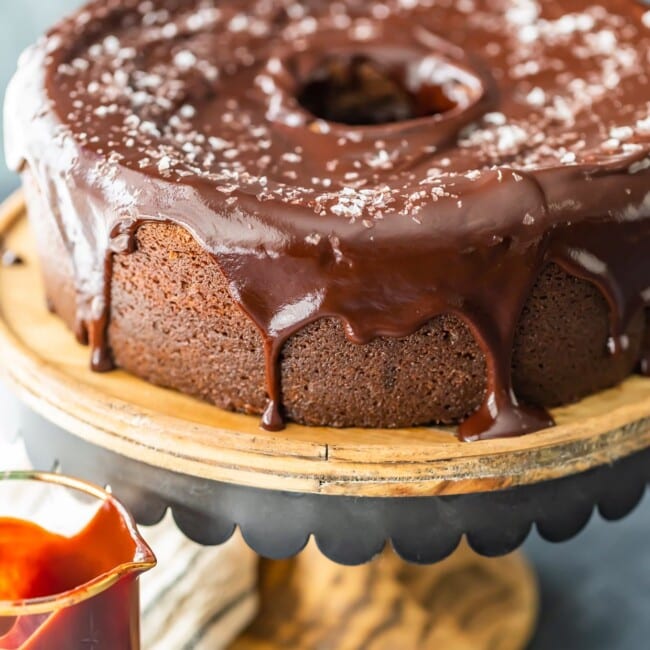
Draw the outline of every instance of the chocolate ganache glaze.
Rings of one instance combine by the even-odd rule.
[[[437,314],[454,314],[466,322],[485,354],[488,378],[484,404],[459,427],[463,440],[522,434],[552,425],[548,413],[517,402],[511,379],[513,339],[522,308],[542,268],[551,262],[599,287],[611,310],[610,354],[620,354],[628,344],[626,331],[631,319],[650,304],[650,15],[636,0],[390,0],[294,1],[282,0],[103,0],[92,3],[58,26],[24,56],[9,92],[7,118],[10,162],[15,168],[28,170],[52,212],[72,260],[76,283],[79,338],[90,340],[94,370],[108,370],[112,365],[107,334],[113,254],[132,250],[138,228],[149,220],[171,222],[187,229],[214,258],[227,279],[231,296],[260,330],[265,344],[268,405],[262,422],[269,430],[283,427],[280,353],[289,336],[324,316],[340,319],[350,340],[361,345],[377,337],[407,337]],[[648,374],[650,354],[645,350],[639,366]]]

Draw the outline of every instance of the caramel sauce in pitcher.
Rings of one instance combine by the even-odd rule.
[[[70,538],[50,532],[29,521],[0,517],[0,650],[34,650],[111,648],[129,650],[138,649],[139,602],[136,571],[132,566],[138,551],[136,542],[116,506],[107,500],[83,530]],[[71,595],[75,604],[57,609],[54,602],[52,612],[11,617],[2,617],[2,601],[11,602],[64,598]],[[114,573],[118,581],[97,595],[91,594],[96,582],[109,577]]]

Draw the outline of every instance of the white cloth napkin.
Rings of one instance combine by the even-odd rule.
[[[158,526],[140,529],[158,558],[158,566],[141,578],[142,631],[142,650],[221,650],[227,647],[253,619],[258,610],[257,576],[258,559],[237,533],[227,544],[217,547],[202,547],[186,539],[177,529],[171,517],[167,516]],[[29,469],[30,465],[23,442],[4,424],[0,429],[0,472],[7,470]],[[65,513],[57,512],[57,519]]]

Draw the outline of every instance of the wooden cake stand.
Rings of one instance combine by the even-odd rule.
[[[228,413],[178,393],[155,387],[121,371],[99,376],[88,371],[88,352],[45,307],[37,258],[24,215],[23,199],[17,194],[0,209],[0,231],[6,248],[18,253],[25,263],[0,269],[0,364],[4,378],[23,403],[23,433],[35,465],[48,470],[56,463],[63,471],[112,487],[143,525],[157,523],[170,507],[181,531],[202,544],[222,544],[239,527],[248,544],[260,555],[277,561],[263,564],[261,617],[235,645],[236,650],[288,648],[333,650],[419,648],[520,650],[530,639],[538,611],[534,576],[520,555],[514,553],[534,525],[550,542],[567,539],[583,529],[596,506],[607,519],[621,518],[637,505],[650,478],[650,380],[634,376],[620,386],[553,412],[558,426],[526,437],[466,444],[457,441],[450,430],[427,428],[381,430],[312,428],[292,425],[279,434],[260,430],[257,418]]]

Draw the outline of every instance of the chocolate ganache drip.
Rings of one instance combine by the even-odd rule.
[[[53,30],[24,56],[8,97],[8,150],[13,166],[29,170],[56,221],[75,268],[79,338],[90,341],[94,370],[111,368],[108,334],[112,256],[133,251],[137,229],[147,221],[168,221],[186,228],[215,260],[227,280],[232,298],[259,328],[265,343],[268,407],[262,420],[266,429],[282,428],[281,352],[288,339],[306,325],[324,317],[339,318],[353,343],[411,335],[434,316],[450,312],[467,322],[487,360],[487,392],[479,411],[460,425],[460,437],[467,440],[528,433],[553,424],[545,411],[518,403],[511,376],[513,340],[522,309],[541,270],[551,262],[599,287],[611,310],[610,354],[626,350],[628,324],[650,301],[650,12],[636,0],[538,0],[305,1],[271,0],[104,0],[93,2]],[[650,352],[646,349],[639,362],[648,374]]]

